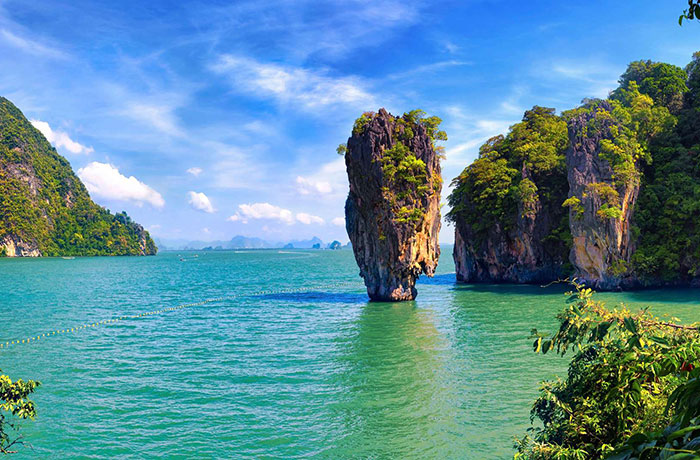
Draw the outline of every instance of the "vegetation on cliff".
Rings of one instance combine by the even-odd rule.
[[[156,247],[147,232],[124,213],[112,214],[92,201],[84,186],[72,170],[67,160],[57,153],[44,137],[9,100],[0,97],[0,247],[5,248],[3,243],[6,239],[18,241],[46,256],[73,255],[120,255],[155,254]]]
[[[506,232],[514,226],[519,205],[527,214],[535,201],[548,202],[565,199],[567,191],[564,152],[568,144],[566,123],[549,108],[536,106],[524,114],[523,121],[513,126],[506,136],[499,135],[488,140],[480,149],[478,158],[453,180],[454,189],[448,199],[451,209],[447,215],[448,220],[469,222],[478,237],[485,238],[492,227],[497,225]],[[552,230],[553,236],[566,238],[566,219],[564,213],[560,212],[562,219],[561,225]]]
[[[513,126],[507,135],[492,138],[481,147],[479,157],[452,183],[455,187],[448,200],[453,209],[447,214],[458,229],[467,227],[476,247],[480,241],[493,237],[492,229],[495,225],[505,234],[517,229],[518,219],[528,212],[559,224],[551,226],[549,242],[558,244],[562,255],[571,247],[571,227],[591,206],[602,230],[590,229],[595,234],[604,235],[603,226],[614,227],[629,243],[620,260],[608,261],[612,276],[625,276],[639,284],[687,283],[700,276],[700,231],[695,218],[700,208],[700,56],[697,52],[685,70],[669,64],[646,61],[634,61],[619,79],[620,86],[606,100],[585,100],[581,107],[556,115],[553,109],[535,107],[526,113],[522,122]],[[598,158],[611,167],[612,175],[577,188],[575,193],[567,175],[565,152],[595,139]],[[554,210],[562,206],[571,211],[567,217]]]
[[[394,145],[382,150],[379,160],[382,166],[383,182],[382,190],[387,211],[393,215],[393,221],[398,224],[408,224],[414,227],[424,216],[429,198],[441,190],[442,178],[439,174],[433,174],[422,159],[417,158],[415,153],[411,149],[411,143],[419,126],[423,129],[429,138],[432,149],[442,156],[444,147],[435,145],[435,141],[447,141],[446,132],[439,129],[442,120],[435,116],[427,117],[424,111],[416,109],[405,113],[400,117],[392,117]],[[353,124],[353,135],[361,135],[377,113],[365,111]],[[339,154],[345,154],[347,147],[342,143],[337,150]]]
[[[700,402],[699,393],[700,371],[695,365],[700,357],[700,331],[697,324],[685,325],[653,316],[648,310],[633,312],[623,306],[612,310],[593,298],[593,291],[575,283],[575,292],[570,293],[569,305],[557,316],[561,327],[553,334],[543,334],[533,329],[535,351],[544,354],[550,351],[563,355],[569,351],[574,351],[566,379],[541,383],[540,396],[534,403],[530,416],[542,424],[530,429],[531,433],[518,441],[516,459],[594,459],[598,458],[639,459],[671,458],[673,454],[685,453],[695,455],[674,458],[696,458],[700,451]]]

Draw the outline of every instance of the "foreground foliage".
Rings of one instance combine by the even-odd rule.
[[[36,415],[36,410],[33,401],[26,398],[40,385],[40,382],[29,380],[28,381],[18,380],[14,382],[6,375],[0,375],[0,453],[6,454],[10,453],[14,453],[13,447],[21,443],[21,436],[18,435],[12,436],[12,433],[18,431],[17,420],[28,419],[33,419]]]
[[[574,282],[575,292],[570,293],[569,304],[557,317],[561,326],[556,333],[549,335],[533,330],[535,351],[544,354],[551,351],[561,355],[574,351],[566,379],[542,383],[540,396],[533,405],[531,419],[541,421],[541,427],[533,427],[528,435],[517,441],[517,459],[591,459],[602,458],[633,459],[700,458],[700,371],[695,365],[700,357],[700,336],[698,325],[683,325],[653,316],[648,310],[633,312],[623,306],[612,309],[593,299],[593,291]]]

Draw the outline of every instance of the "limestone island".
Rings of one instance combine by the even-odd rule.
[[[151,255],[157,253],[157,248],[147,231],[123,212],[115,215],[92,201],[85,186],[73,171],[68,161],[53,148],[46,139],[9,100],[0,97],[0,257],[81,256],[112,255]]]
[[[374,301],[402,301],[415,299],[417,292],[415,285],[417,279],[422,273],[433,277],[440,253],[438,237],[441,224],[440,207],[440,196],[442,185],[440,162],[442,148],[434,146],[436,141],[447,139],[445,132],[438,129],[441,121],[438,117],[426,117],[422,111],[416,109],[397,118],[383,109],[376,112],[367,112],[357,119],[347,143],[340,145],[337,152],[344,155],[350,186],[350,190],[345,206],[346,227],[358,265],[370,299]]]

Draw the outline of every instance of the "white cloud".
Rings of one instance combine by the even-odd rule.
[[[560,86],[562,81],[566,82],[568,94],[578,93],[585,97],[607,97],[609,92],[617,86],[617,79],[623,69],[609,63],[593,58],[584,58],[577,60],[560,60],[549,64],[549,68],[535,70],[534,74],[555,83]]]
[[[58,59],[66,59],[67,55],[61,51],[44,45],[36,41],[21,37],[5,29],[0,31],[0,35],[5,43],[7,43],[25,52],[33,55],[53,58]]]
[[[346,222],[344,217],[337,217],[333,219],[332,219],[331,223],[336,226],[344,227]]]
[[[296,180],[297,184],[299,185],[298,190],[301,194],[307,195],[312,193],[327,194],[331,193],[333,189],[330,183],[326,181],[315,181],[298,176]]]
[[[123,112],[123,114],[137,121],[143,122],[166,134],[176,137],[182,137],[185,135],[179,126],[177,118],[174,113],[174,107],[167,104],[162,104],[140,103],[130,103]]]
[[[449,60],[445,61],[441,61],[418,66],[408,70],[388,75],[386,79],[395,80],[401,80],[428,73],[433,73],[447,68],[472,65],[472,63],[466,61]]]
[[[326,223],[321,217],[305,213],[296,213],[296,220],[305,225],[316,224],[322,225]]]
[[[198,177],[203,171],[201,168],[197,167],[192,167],[188,169],[187,168],[186,172],[196,177]]]
[[[345,167],[345,162],[343,158],[339,158],[335,160],[322,165],[320,169],[311,175],[305,176],[297,176],[296,181],[298,192],[303,195],[317,195],[321,196],[338,195],[344,195],[347,191],[347,177]]]
[[[209,198],[203,193],[199,192],[189,191],[188,193],[189,199],[188,201],[192,208],[198,210],[208,213],[214,213],[215,210]]]
[[[229,221],[247,223],[251,220],[265,219],[278,221],[287,225],[291,225],[297,222],[307,225],[314,224],[322,225],[326,223],[321,217],[305,213],[297,213],[296,215],[291,211],[287,209],[267,203],[254,203],[250,204],[242,204],[238,206],[238,211],[227,219]]]
[[[237,90],[255,93],[259,96],[276,99],[280,102],[299,105],[307,109],[311,109],[334,104],[344,104],[360,107],[372,107],[376,105],[373,98],[366,89],[363,81],[356,77],[330,77],[326,72],[257,61],[249,58],[229,55],[223,55],[212,68],[215,72],[227,75],[231,80],[233,85]]]
[[[229,221],[239,221],[246,223],[251,219],[266,219],[277,220],[286,224],[291,225],[294,221],[293,213],[289,210],[267,203],[255,203],[251,204],[243,204],[239,205],[239,210],[233,215],[228,218]]]
[[[162,208],[165,202],[162,196],[156,191],[133,176],[127,177],[121,174],[115,166],[107,163],[92,162],[85,167],[78,170],[77,174],[84,183],[90,193],[97,196],[109,199],[125,201],[131,201],[140,206],[147,203],[157,208]]]
[[[66,150],[74,154],[89,154],[95,151],[92,147],[87,147],[79,143],[74,141],[63,131],[57,130],[53,130],[47,122],[36,120],[30,120],[31,124],[42,133],[47,140],[57,148]]]

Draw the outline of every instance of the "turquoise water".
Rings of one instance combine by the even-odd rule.
[[[537,392],[538,382],[565,369],[565,360],[554,357],[532,354],[529,329],[553,327],[553,316],[563,303],[562,287],[456,286],[448,247],[435,278],[420,281],[418,301],[398,304],[368,304],[351,251],[271,251],[184,253],[184,262],[173,252],[146,258],[0,259],[0,343],[50,331],[234,294],[242,297],[53,336],[0,350],[0,369],[14,378],[34,378],[44,382],[34,397],[40,413],[36,421],[23,423],[23,432],[31,446],[12,458],[153,458],[511,458],[512,440],[529,426],[529,407]],[[603,299],[644,306],[688,320],[700,320],[700,290],[667,290],[600,295]],[[251,295],[263,289],[308,289],[295,293]]]

